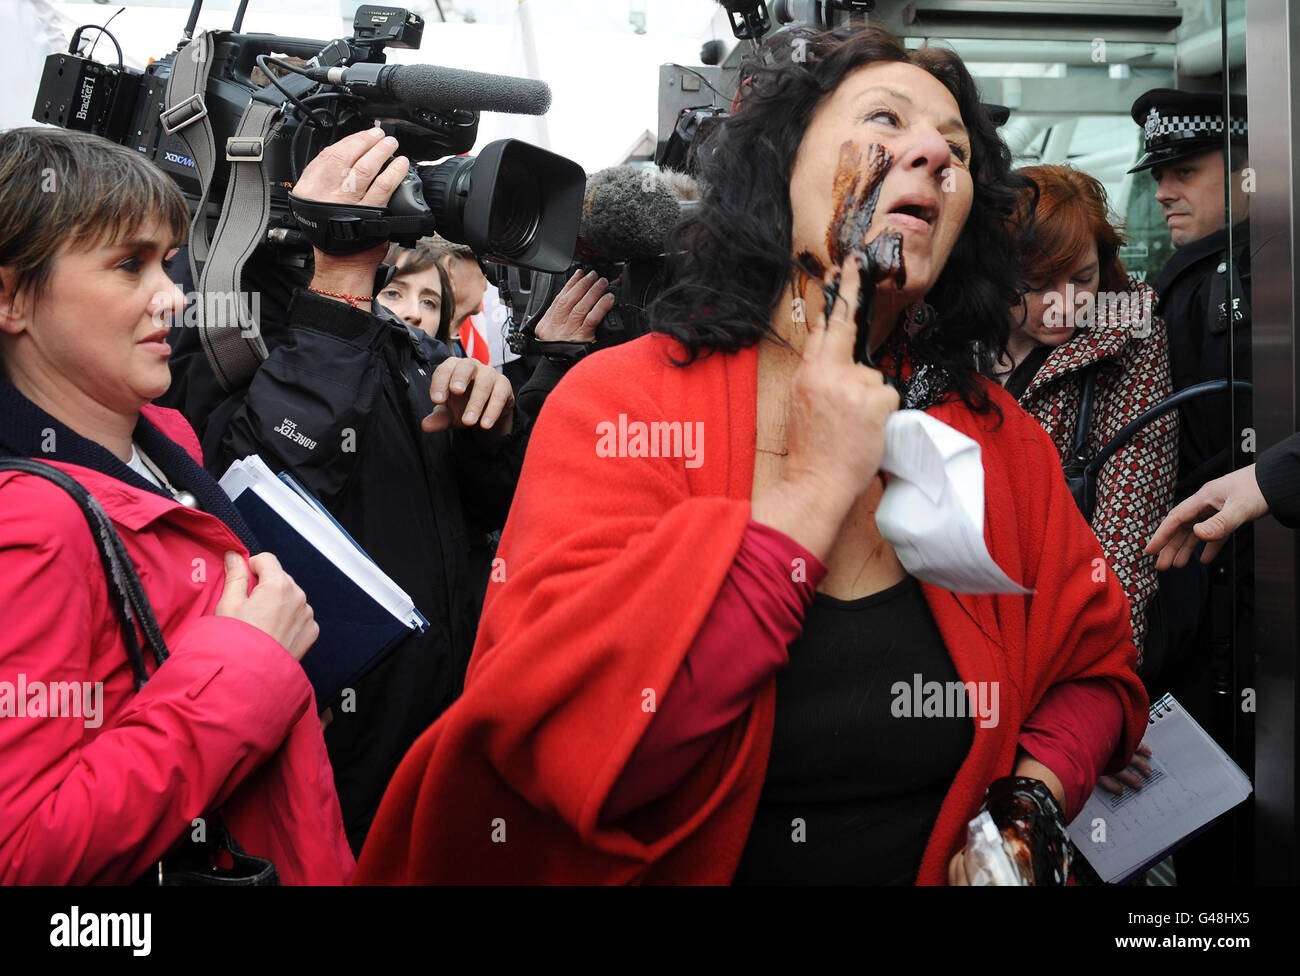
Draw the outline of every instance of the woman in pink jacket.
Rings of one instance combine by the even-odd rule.
[[[216,483],[203,470],[196,437],[178,413],[148,405],[169,386],[167,331],[185,301],[165,271],[189,224],[184,200],[169,179],[132,151],[81,132],[28,128],[0,133],[0,456],[34,457],[68,473],[94,496],[122,537],[171,655],[159,666],[146,654],[148,681],[138,690],[95,541],[77,503],[61,488],[34,474],[0,472],[0,826],[0,880],[11,883],[124,883],[157,875],[157,863],[182,840],[213,829],[215,812],[244,851],[271,860],[284,883],[343,883],[353,871],[310,684],[298,663],[319,633],[303,593],[268,553],[247,558],[257,543]]]

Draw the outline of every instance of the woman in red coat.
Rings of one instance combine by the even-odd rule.
[[[0,139],[0,456],[35,457],[71,475],[97,499],[126,545],[171,655],[159,666],[146,654],[149,678],[138,692],[95,542],[79,507],[63,489],[34,474],[0,472],[0,805],[0,881],[11,883],[124,883],[157,875],[157,863],[181,838],[215,830],[208,818],[216,812],[244,851],[270,859],[285,883],[345,883],[353,868],[310,685],[299,663],[318,633],[304,595],[269,553],[247,558],[255,541],[220,488],[203,470],[195,435],[178,413],[148,405],[169,386],[167,331],[184,298],[164,272],[189,223],[184,200],[168,178],[131,150],[83,133],[44,128],[10,130]]]
[[[1136,675],[1124,593],[1112,576],[1093,572],[1103,555],[1066,489],[1051,441],[1003,392],[968,368],[973,355],[986,367],[1006,340],[1006,308],[1020,288],[1005,220],[1015,200],[1008,154],[980,105],[973,80],[950,51],[907,51],[888,32],[869,26],[844,38],[783,31],[766,41],[744,75],[735,112],[698,150],[707,197],[678,230],[676,279],[656,310],[658,333],[590,357],[568,374],[539,419],[500,550],[463,696],[412,748],[389,789],[357,868],[359,881],[961,882],[966,827],[992,781],[1019,772],[1044,804],[1078,809],[1101,768],[1121,769],[1145,726],[1147,700]],[[911,578],[876,524],[884,424],[900,404],[900,399],[979,443],[984,467],[984,539],[997,565],[1032,594],[960,595]],[[860,277],[871,315],[856,316]]]

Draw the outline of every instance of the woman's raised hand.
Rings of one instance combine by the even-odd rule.
[[[273,554],[262,553],[252,557],[247,563],[257,579],[251,594],[248,590],[248,576],[244,560],[231,551],[225,555],[226,586],[213,614],[239,619],[261,630],[277,641],[297,660],[301,660],[319,636],[319,630],[304,592],[283,569]]]
[[[813,318],[800,363],[791,381],[786,418],[787,450],[781,482],[773,492],[754,500],[753,518],[788,534],[820,559],[827,555],[849,508],[877,476],[883,452],[885,422],[900,405],[898,391],[885,383],[882,372],[853,361],[857,332],[855,320],[859,288],[859,269],[856,257],[850,256],[844,266],[835,306]]]
[[[827,318],[825,313],[818,314],[812,321],[799,367],[792,380],[787,411],[787,434],[786,481],[810,481],[835,497],[851,502],[865,490],[878,473],[884,445],[884,423],[900,404],[897,391],[885,383],[881,371],[854,362],[857,328],[855,320],[861,273],[855,256],[845,260],[838,296]]]

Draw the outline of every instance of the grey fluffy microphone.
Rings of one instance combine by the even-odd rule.
[[[548,84],[537,80],[483,73],[426,64],[408,65],[361,64],[345,68],[311,69],[306,74],[319,80],[347,86],[355,91],[371,89],[413,106],[437,110],[457,109],[517,114],[544,115],[550,108],[551,93]]]
[[[683,208],[671,186],[653,171],[626,165],[601,170],[588,178],[584,200],[579,242],[579,255],[598,260],[620,261],[654,257],[664,253],[667,235],[682,216]]]

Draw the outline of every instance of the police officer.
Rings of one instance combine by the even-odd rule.
[[[1130,114],[1144,131],[1144,153],[1130,172],[1149,172],[1176,252],[1152,283],[1158,295],[1156,311],[1168,328],[1171,372],[1175,392],[1209,380],[1250,379],[1250,263],[1245,98],[1231,95],[1225,121],[1223,93],[1152,89],[1135,100]],[[1164,664],[1145,676],[1153,694],[1169,690],[1229,750],[1238,727],[1233,713],[1233,625],[1239,641],[1248,640],[1253,624],[1252,549],[1248,533],[1239,533],[1234,577],[1232,552],[1221,553],[1208,568],[1196,562],[1160,573],[1160,590],[1150,615],[1146,659]],[[1181,408],[1177,499],[1194,494],[1204,484],[1254,459],[1242,456],[1243,428],[1250,425],[1250,397],[1237,395],[1235,425],[1231,425],[1228,395],[1200,397]],[[1235,826],[1223,824],[1183,849],[1175,859],[1179,883],[1203,885],[1230,882],[1236,877],[1232,870]],[[1228,159],[1223,158],[1225,130],[1229,140]],[[1235,222],[1228,235],[1227,213]]]
[[[1223,101],[1221,93],[1154,89],[1140,96],[1132,105],[1132,116],[1145,131],[1144,153],[1129,173],[1149,171],[1176,252],[1152,284],[1160,298],[1156,310],[1168,327],[1173,384],[1175,392],[1206,380],[1229,378],[1228,342],[1233,344],[1233,377],[1250,379],[1249,240],[1245,99],[1231,95],[1230,139],[1228,188],[1232,215],[1232,260],[1228,261],[1228,233],[1226,229]],[[1229,444],[1240,441],[1240,430],[1230,439],[1226,424],[1227,404],[1224,397],[1207,397],[1184,407],[1181,416],[1178,497],[1187,497],[1207,481],[1226,473],[1230,467]]]

